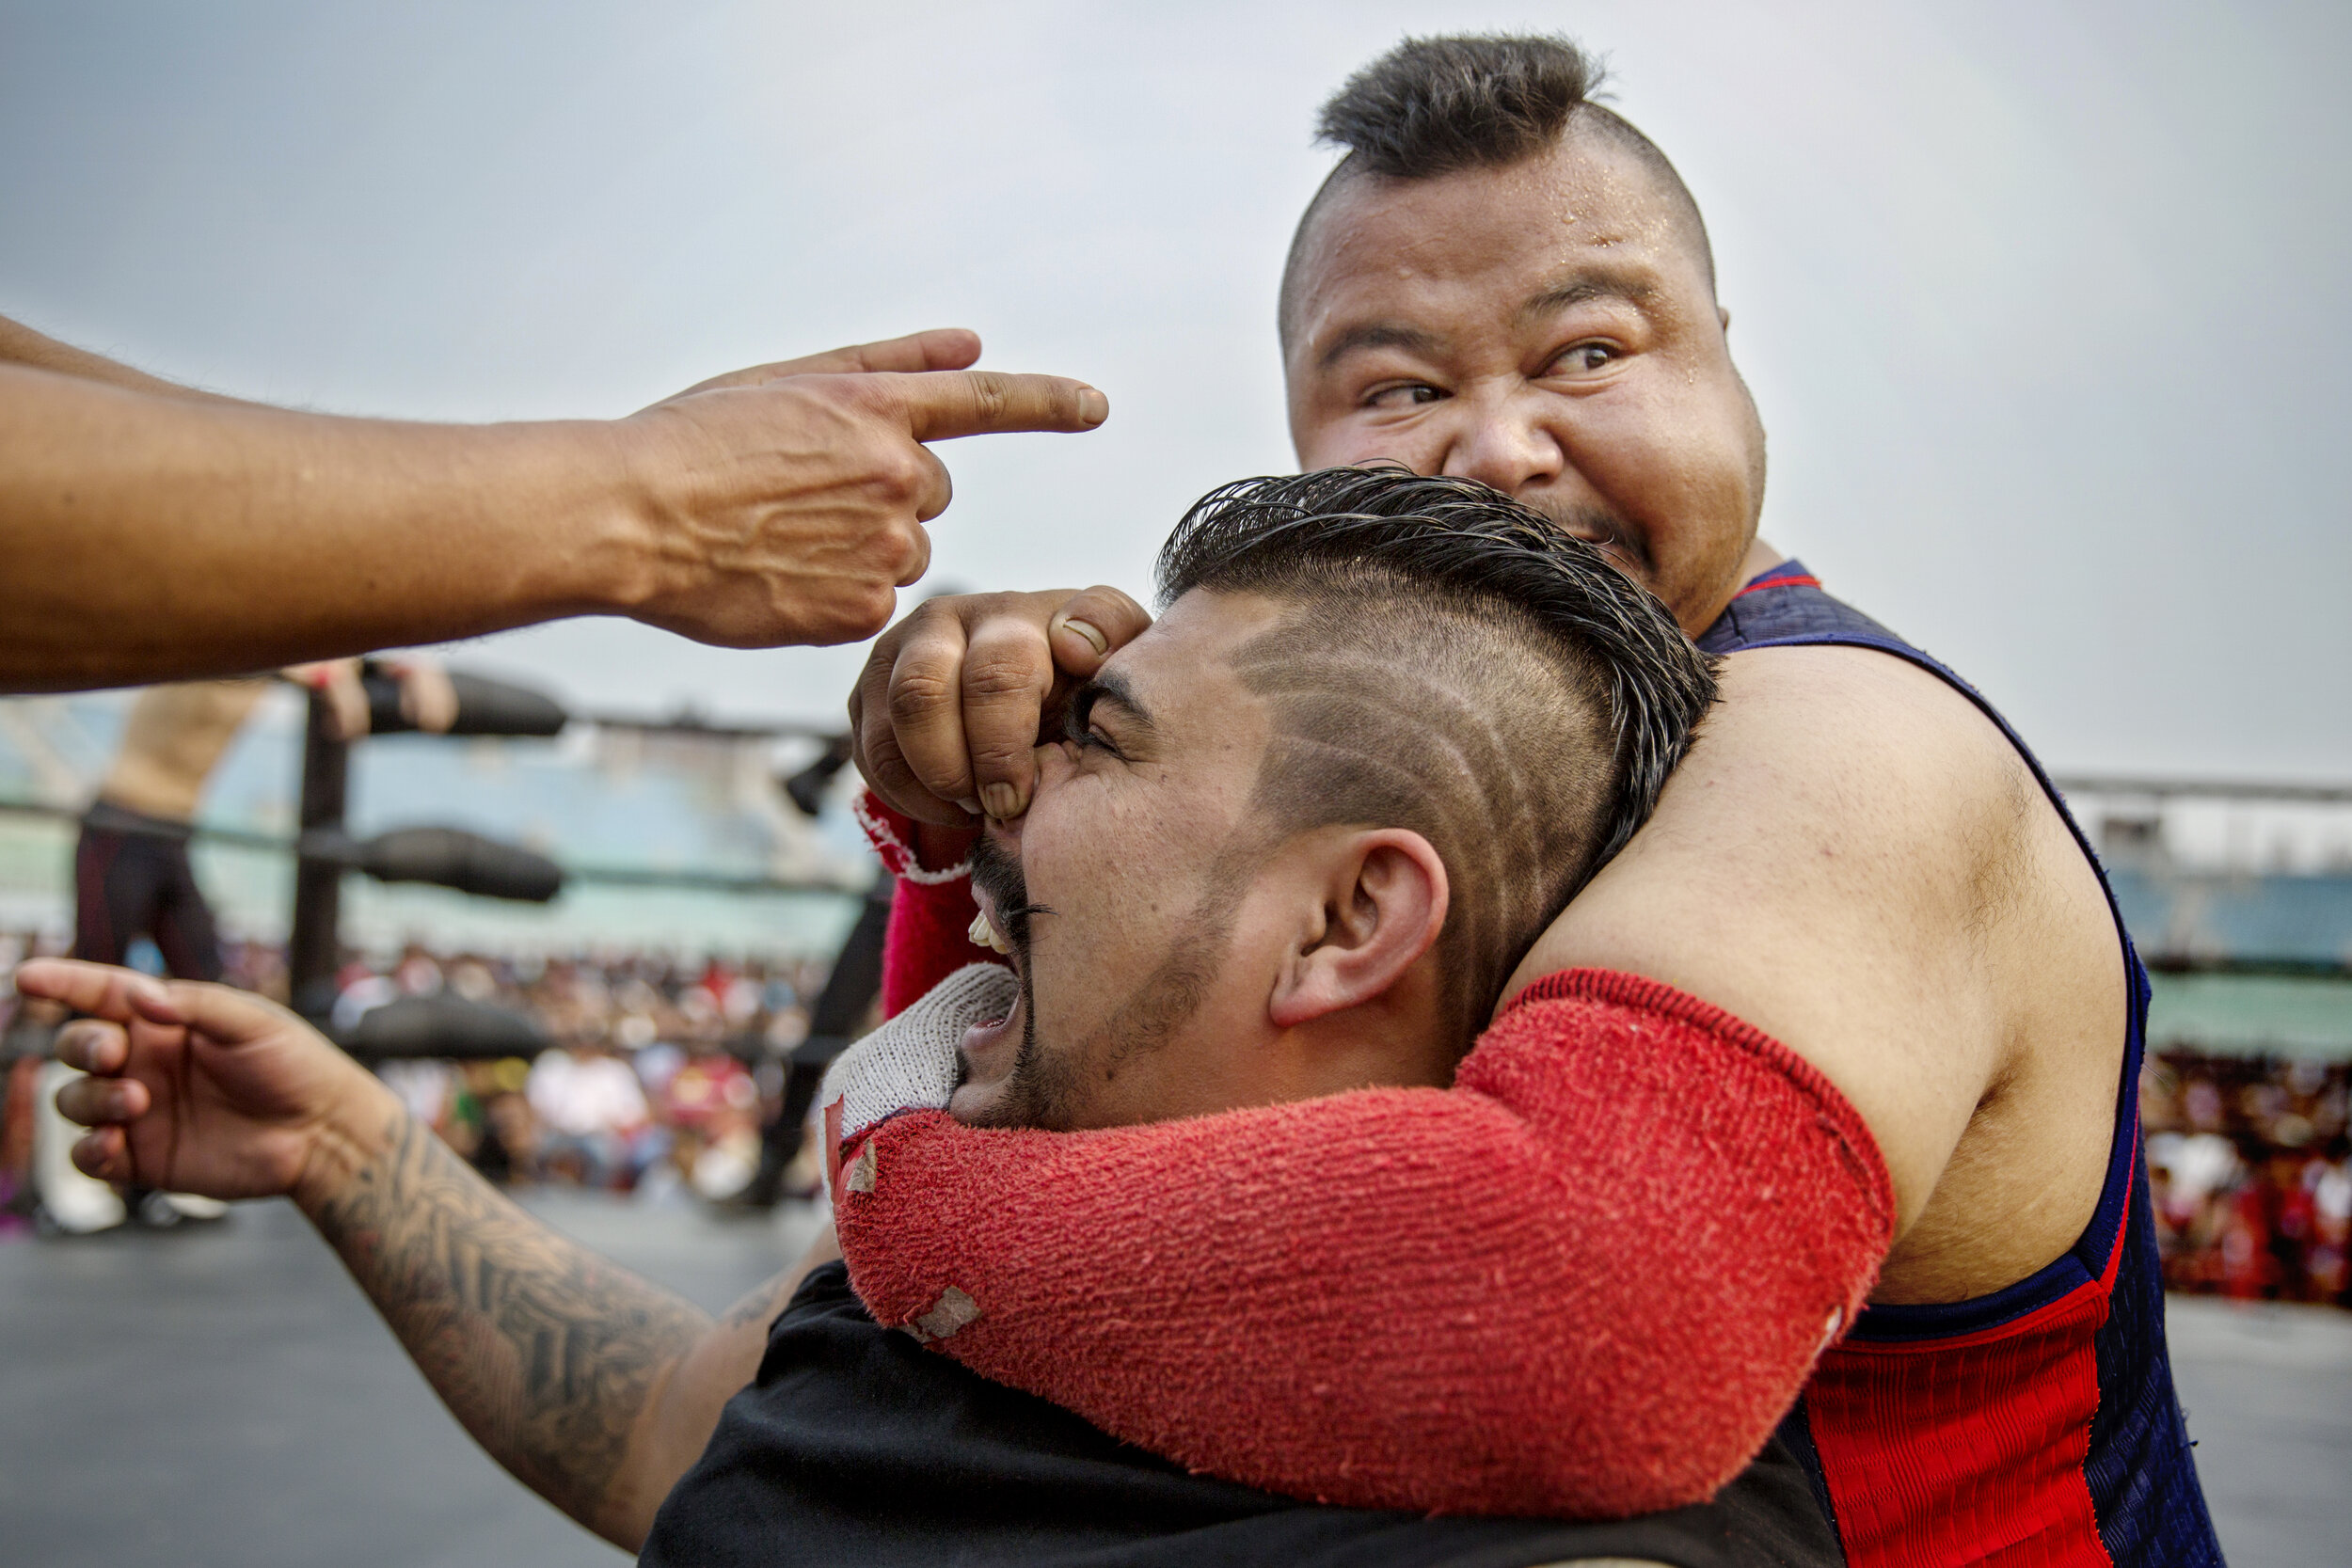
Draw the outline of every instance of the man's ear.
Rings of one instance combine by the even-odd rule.
[[[1442,861],[1423,836],[1405,829],[1349,831],[1324,880],[1322,909],[1279,973],[1268,1004],[1269,1021],[1287,1029],[1374,1000],[1386,992],[1438,941],[1449,905],[1449,883]]]

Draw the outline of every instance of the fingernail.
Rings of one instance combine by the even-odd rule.
[[[1091,388],[1084,388],[1079,394],[1079,410],[1082,420],[1090,426],[1100,424],[1107,418],[1108,404],[1106,395]]]
[[[1021,806],[1020,796],[1013,786],[1008,784],[999,783],[983,786],[982,795],[987,806],[987,815],[999,821],[1009,820],[1020,814]]]
[[[976,816],[983,815],[981,800],[976,798],[962,798],[956,802],[960,808],[969,815]]]
[[[1084,620],[1073,618],[1064,618],[1061,623],[1063,626],[1078,635],[1089,644],[1098,656],[1107,653],[1107,638],[1098,627]]]

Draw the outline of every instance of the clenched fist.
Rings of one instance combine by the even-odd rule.
[[[944,828],[966,827],[982,814],[1004,821],[1025,812],[1036,780],[1035,747],[1059,721],[1069,692],[1151,625],[1149,612],[1120,589],[1099,586],[1088,590],[945,596],[927,601],[877,641],[850,701],[855,760],[866,782],[886,800],[917,820]]]

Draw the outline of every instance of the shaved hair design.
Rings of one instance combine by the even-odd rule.
[[[1158,578],[1164,604],[1195,590],[1264,595],[1290,610],[1232,657],[1243,682],[1268,701],[1275,726],[1254,791],[1254,816],[1269,839],[1339,824],[1408,828],[1426,837],[1448,867],[1454,895],[1440,941],[1452,1009],[1467,1048],[1528,945],[1645,820],[1716,693],[1712,662],[1684,637],[1666,609],[1594,548],[1513,499],[1478,483],[1377,466],[1244,481],[1213,491],[1187,513],[1161,551]]]
[[[1715,276],[1711,246],[1698,205],[1670,160],[1644,133],[1597,100],[1608,74],[1602,63],[1565,37],[1539,35],[1465,35],[1406,40],[1357,72],[1323,105],[1316,139],[1346,152],[1310,202],[1295,231],[1279,291],[1279,325],[1285,349],[1292,341],[1307,241],[1315,218],[1338,192],[1362,178],[1414,183],[1467,169],[1506,167],[1550,151],[1571,132],[1598,135],[1641,162],[1664,199],[1674,208],[1712,290]]]

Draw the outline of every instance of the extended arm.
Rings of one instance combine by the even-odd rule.
[[[229,1197],[291,1195],[335,1250],[453,1415],[500,1464],[580,1523],[631,1551],[640,1544],[661,1499],[705,1448],[725,1401],[753,1378],[771,1323],[806,1271],[831,1254],[828,1239],[799,1265],[749,1293],[720,1320],[556,1232],[485,1182],[376,1081],[286,1012],[224,987],[143,982],[126,971],[47,959],[20,971],[20,988],[94,1014],[60,1037],[59,1057],[95,1073],[60,1095],[67,1115],[97,1129],[74,1152],[90,1174]]]
[[[922,442],[988,431],[1092,428],[1107,411],[1101,394],[1070,380],[964,371],[979,351],[970,333],[938,332],[733,373],[623,420],[454,427],[302,414],[193,393],[0,322],[0,690],[58,689],[243,673],[373,649],[475,635],[570,614],[618,613],[726,646],[838,641],[871,634],[929,562],[925,523],[947,505],[948,479]]]
[[[661,1500],[706,1447],[724,1402],[752,1380],[771,1325],[817,1256],[754,1290],[719,1320],[556,1231],[497,1191],[404,1109],[389,1107],[373,1153],[354,1145],[312,1172],[296,1198],[458,1421],[501,1465],[581,1524],[629,1551],[639,1548]]]
[[[84,380],[140,392],[200,402],[230,403],[235,400],[159,378],[49,337],[13,321],[0,316],[0,365],[47,371]]]

